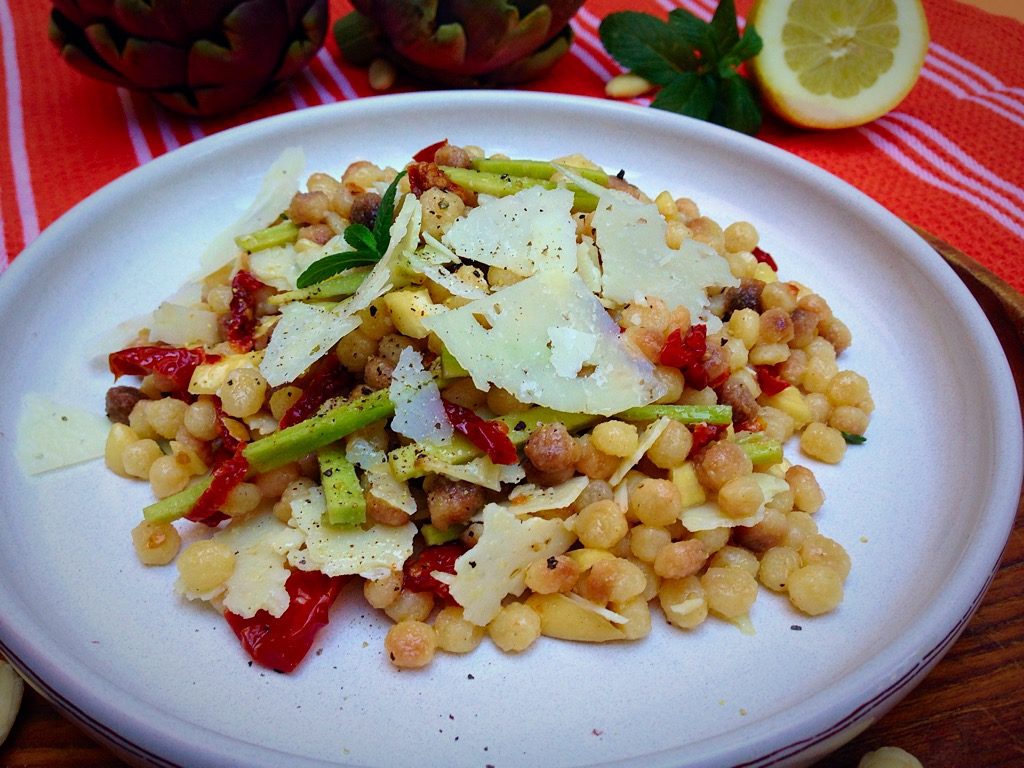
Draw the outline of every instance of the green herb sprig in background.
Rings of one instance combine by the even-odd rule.
[[[296,284],[297,289],[303,289],[320,282],[350,268],[374,264],[382,258],[390,243],[390,229],[393,218],[395,198],[399,182],[406,172],[402,171],[393,180],[382,197],[374,225],[372,230],[361,223],[351,223],[344,230],[343,237],[353,250],[329,255],[311,264],[297,279]]]
[[[737,72],[737,67],[761,51],[762,41],[752,24],[747,24],[743,34],[739,33],[733,0],[721,0],[710,22],[706,22],[682,9],[671,10],[666,21],[642,12],[628,11],[609,14],[601,23],[599,33],[604,47],[619,64],[661,88],[650,106],[719,124],[752,135],[760,128],[762,116],[756,94],[750,82]]]

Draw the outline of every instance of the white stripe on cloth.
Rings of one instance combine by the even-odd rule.
[[[583,40],[584,36],[580,34],[580,29],[582,25],[574,19],[571,23],[576,38],[571,47],[569,53],[574,56],[604,82],[608,82],[614,75],[584,47]]]
[[[317,59],[323,66],[325,70],[335,84],[341,91],[345,99],[357,99],[358,95],[354,88],[336,64],[327,53],[325,48],[321,48],[317,55]]]
[[[308,104],[292,80],[287,83],[287,91],[295,109],[300,110],[308,107]]]
[[[991,89],[1024,97],[1024,88],[1009,86],[1002,82],[997,77],[973,62],[957,54],[950,49],[940,44],[932,42],[929,47],[933,52],[945,58],[952,63],[958,65],[972,73],[987,84]]]
[[[1024,232],[1024,211],[1013,202],[976,179],[969,176],[947,158],[940,155],[905,128],[884,119],[875,121],[874,128],[886,131],[900,142],[905,149],[911,152],[951,182],[969,190],[987,201],[1021,224]]]
[[[956,160],[964,169],[1020,201],[1024,204],[1024,189],[992,171],[952,141],[940,131],[919,118],[896,111],[892,111],[880,121],[895,121],[914,129],[937,145],[946,153]]]
[[[162,140],[167,151],[171,151],[179,147],[180,143],[175,136],[169,123],[167,115],[164,109],[154,102],[153,107],[156,119],[156,124]]]
[[[23,247],[28,245],[39,233],[39,221],[32,183],[30,166],[25,138],[21,80],[17,55],[14,21],[7,0],[0,0],[0,40],[3,50],[2,54],[6,95],[8,145],[14,177],[14,189],[20,218]]]
[[[972,79],[950,64],[931,54],[926,59],[926,66],[931,74],[943,73],[965,85],[968,91],[949,80],[945,80],[945,84],[953,86],[952,88],[943,86],[960,99],[974,102],[986,107],[1018,124],[1024,124],[1024,104],[1006,94],[992,91],[987,89],[977,81]]]
[[[963,200],[978,210],[987,215],[1018,237],[1024,237],[1024,227],[1005,214],[977,196],[955,185],[942,180],[910,158],[897,146],[869,125],[857,129],[866,139],[905,170],[922,181],[936,188],[947,192]]]
[[[1024,125],[1024,118],[1000,106],[974,95],[970,94],[962,88],[951,81],[938,75],[926,66],[921,72],[921,77],[937,85],[952,94],[955,98],[965,101],[976,103],[1003,117],[1009,121],[1018,125]]]
[[[125,120],[130,142],[133,148],[138,165],[143,165],[154,158],[138,120],[131,94],[128,90],[118,86],[117,90]]]
[[[336,99],[320,81],[312,71],[311,66],[307,66],[302,69],[302,74],[304,78],[311,86],[315,91],[322,104],[333,103]]]
[[[573,30],[578,42],[586,47],[595,60],[602,62],[609,71],[614,70],[618,73],[624,70],[606,51],[599,37],[598,30],[601,20],[594,14],[581,7],[577,15],[577,23],[573,23]]]

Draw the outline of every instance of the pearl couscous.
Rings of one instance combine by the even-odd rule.
[[[852,335],[822,297],[778,268],[751,222],[715,223],[691,200],[662,191],[654,197],[576,154],[553,162],[521,161],[443,142],[421,151],[400,171],[359,160],[338,176],[314,172],[301,191],[286,157],[267,178],[292,179],[276,210],[263,211],[261,230],[233,232],[235,245],[195,286],[196,302],[183,307],[163,305],[132,346],[110,354],[111,372],[140,379],[109,390],[106,463],[117,475],[149,481],[155,500],[131,535],[141,564],[177,567],[176,592],[222,612],[252,657],[265,666],[290,672],[315,642],[329,643],[328,612],[347,580],[358,580],[366,602],[393,623],[383,645],[395,667],[423,667],[439,653],[463,654],[488,641],[507,653],[523,653],[542,636],[584,642],[632,641],[646,637],[658,615],[685,634],[706,621],[724,620],[743,626],[762,587],[789,598],[790,610],[813,616],[837,610],[852,563],[843,546],[818,530],[829,505],[811,466],[842,461],[849,445],[862,442],[873,407],[867,379],[839,363]],[[208,532],[183,548],[178,529],[187,525]]]

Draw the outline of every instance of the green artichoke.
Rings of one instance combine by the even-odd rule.
[[[417,77],[452,86],[465,87],[519,83],[542,76],[569,50],[573,38],[569,21],[585,0],[399,0],[351,0],[355,11],[339,20],[334,26],[334,35],[343,56],[352,63],[365,66],[375,57],[386,56]]]
[[[232,111],[260,97],[280,82],[299,72],[322,46],[327,30],[328,0],[54,0],[50,23],[50,37],[68,63],[88,75],[119,85],[145,91],[167,108],[190,115],[208,115]]]

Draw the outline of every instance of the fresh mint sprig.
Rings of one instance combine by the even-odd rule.
[[[599,33],[604,47],[619,64],[661,88],[650,106],[719,124],[747,134],[755,134],[760,127],[762,118],[760,106],[751,83],[736,71],[738,66],[761,51],[762,42],[752,24],[747,24],[743,34],[739,33],[733,0],[721,0],[710,22],[705,22],[681,8],[671,11],[666,21],[642,12],[628,11],[609,14],[601,23]]]
[[[303,289],[322,281],[352,267],[369,265],[377,263],[388,249],[390,242],[390,230],[393,218],[395,199],[399,182],[406,172],[402,170],[387,188],[382,198],[372,230],[361,223],[351,223],[344,229],[343,238],[353,250],[329,255],[314,262],[300,274],[296,282],[297,289]]]

